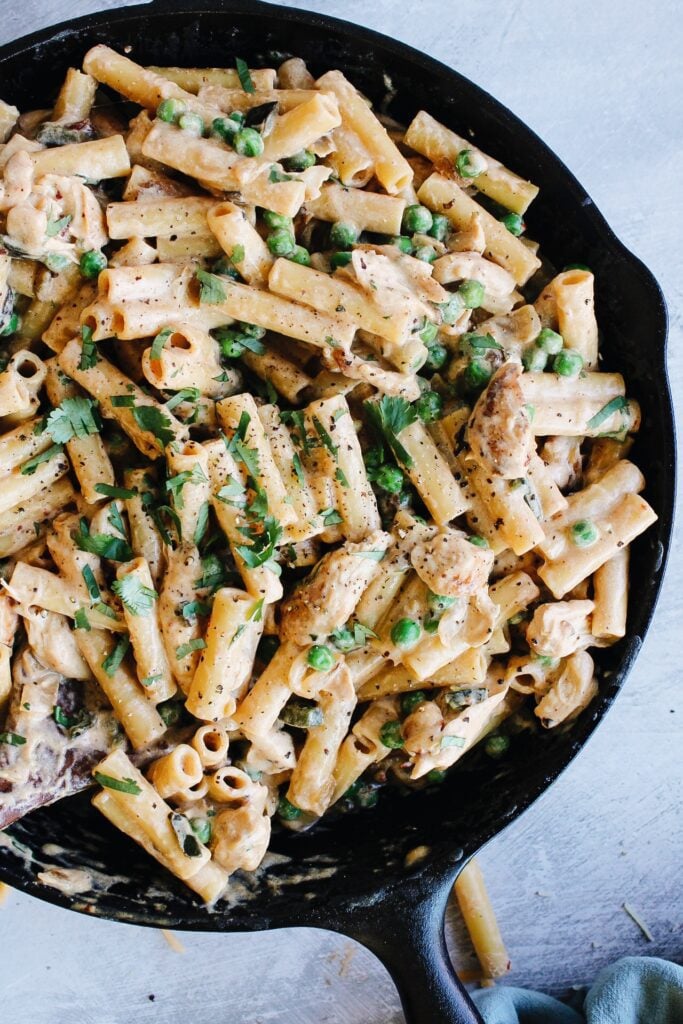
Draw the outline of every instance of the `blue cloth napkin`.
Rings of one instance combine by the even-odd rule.
[[[503,986],[475,992],[473,998],[486,1024],[683,1024],[683,967],[658,958],[627,957],[604,969],[587,993],[582,1014],[546,995],[521,989]]]

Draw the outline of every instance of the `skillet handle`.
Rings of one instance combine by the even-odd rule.
[[[454,971],[446,946],[444,930],[446,906],[453,880],[450,876],[447,881],[433,882],[431,888],[409,885],[400,891],[387,894],[379,905],[356,908],[337,923],[338,928],[370,949],[387,968],[398,990],[407,1024],[485,1024]]]

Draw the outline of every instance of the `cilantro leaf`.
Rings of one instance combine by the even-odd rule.
[[[134,795],[138,795],[142,792],[141,788],[137,782],[130,778],[119,779],[96,770],[92,773],[95,779],[102,787]]]
[[[92,398],[78,397],[65,399],[48,414],[45,430],[57,444],[63,444],[75,437],[82,438],[92,434],[99,433],[101,425],[97,411],[97,404]]]
[[[205,649],[207,645],[205,640],[201,638],[195,638],[177,647],[175,652],[177,660],[180,660],[192,653],[192,652]]]
[[[113,676],[120,666],[125,656],[130,644],[130,637],[126,634],[120,637],[112,651],[102,662],[102,668],[109,677]]]
[[[403,398],[384,395],[379,401],[365,401],[364,406],[371,423],[377,434],[384,439],[398,461],[408,468],[413,467],[413,460],[400,441],[398,435],[407,427],[417,420],[417,414],[412,405]]]
[[[594,429],[598,427],[617,411],[622,411],[628,407],[628,400],[623,396],[617,396],[608,402],[593,416],[588,421],[586,426],[590,429]]]
[[[136,575],[128,574],[112,583],[112,590],[121,600],[126,610],[135,615],[146,615],[152,610],[157,595],[155,590],[144,585]]]
[[[227,295],[224,284],[224,280],[216,275],[202,269],[197,269],[195,276],[200,285],[200,303],[214,305],[225,301]]]
[[[331,526],[343,523],[343,517],[339,515],[336,509],[332,507],[320,510],[319,514],[322,518],[324,526],[328,527]]]
[[[74,541],[79,549],[111,560],[123,562],[131,560],[134,556],[129,544],[123,539],[107,534],[92,535],[87,520],[81,519],[78,529],[72,535]]]
[[[150,352],[150,360],[156,362],[160,360],[162,350],[173,332],[171,328],[165,328],[155,335]]]
[[[59,444],[54,444],[45,451],[35,456],[22,465],[20,471],[21,475],[32,475],[36,470],[39,465],[51,459],[56,455],[63,452],[63,445]]]
[[[95,578],[92,568],[87,564],[83,566],[81,572],[82,576],[88,590],[91,601],[95,602],[100,600],[100,590]]]
[[[98,358],[97,347],[93,339],[93,329],[85,324],[81,329],[81,340],[82,344],[81,353],[78,369],[83,371],[91,369],[97,364]]]
[[[26,738],[16,733],[9,731],[0,732],[0,743],[3,743],[14,746],[20,746],[26,744]]]
[[[134,418],[138,426],[143,430],[153,434],[162,452],[167,445],[174,441],[175,435],[171,427],[171,421],[158,407],[151,405],[139,405],[132,408]]]
[[[194,600],[183,605],[181,609],[181,614],[184,619],[189,622],[195,621],[198,616],[204,617],[209,615],[211,611],[211,603],[199,600]]]
[[[72,219],[71,215],[68,214],[56,220],[48,220],[46,231],[46,236],[49,238],[55,237],[61,233],[70,223]]]
[[[240,83],[244,92],[249,93],[255,93],[255,88],[247,62],[238,57],[235,60],[235,64]]]
[[[185,401],[193,402],[197,402],[201,393],[199,388],[193,387],[185,387],[172,396],[165,404],[165,407],[169,412]]]
[[[256,568],[268,563],[274,554],[275,548],[282,535],[282,525],[272,516],[265,516],[260,523],[238,528],[240,532],[253,542],[249,545],[236,545],[235,550],[248,568]],[[273,572],[279,570],[279,566],[270,565]]]
[[[193,538],[194,545],[199,545],[203,539],[207,529],[208,525],[210,506],[210,501],[204,501],[201,506],[197,515],[197,520]]]
[[[186,470],[181,472],[175,476],[167,479],[165,485],[165,489],[172,493],[175,506],[177,509],[182,510],[184,506],[182,494],[183,487],[189,482],[208,482],[208,481],[199,463],[190,470]]]
[[[137,493],[136,489],[131,489],[104,483],[98,483],[94,486],[96,492],[111,498],[124,500],[135,497]]]
[[[172,811],[169,816],[169,819],[181,849],[186,856],[191,857],[197,857],[202,855],[203,847],[191,826],[190,822],[186,816],[176,811]]]

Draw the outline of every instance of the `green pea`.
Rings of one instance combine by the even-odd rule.
[[[438,630],[440,619],[439,617],[427,617],[423,622],[423,627],[426,632],[431,635],[436,634]]]
[[[352,224],[344,222],[334,222],[330,229],[330,241],[332,245],[340,249],[350,249],[357,240],[359,233],[357,228]]]
[[[524,349],[522,353],[522,363],[525,369],[530,372],[540,372],[545,370],[548,359],[547,353],[535,344],[531,344]]]
[[[540,331],[535,343],[538,347],[548,354],[555,355],[559,353],[562,349],[564,344],[562,336],[549,328],[545,327]]]
[[[240,357],[246,349],[239,339],[238,332],[227,329],[219,334],[216,332],[220,347],[222,356],[227,359],[235,359]]]
[[[398,248],[402,252],[409,255],[413,253],[413,246],[410,237],[403,235],[390,237],[390,244],[392,244]]]
[[[414,646],[419,639],[421,631],[419,623],[412,619],[408,618],[400,618],[393,626],[391,630],[391,641],[398,647],[406,649]]]
[[[487,755],[495,759],[502,757],[508,751],[510,744],[510,740],[508,736],[496,733],[492,733],[486,740],[484,749]]]
[[[450,326],[454,325],[462,312],[464,304],[458,293],[452,293],[447,302],[438,304],[441,312],[443,323]]]
[[[594,523],[589,520],[579,520],[571,526],[570,531],[572,540],[578,547],[588,547],[593,545],[597,540],[599,535],[598,530]]]
[[[375,480],[379,487],[388,493],[395,494],[399,493],[403,487],[404,479],[404,475],[398,467],[386,464],[381,466],[376,473]]]
[[[268,227],[272,229],[281,228],[287,228],[293,235],[293,222],[291,218],[280,214],[273,211],[264,209],[262,213],[264,221]]]
[[[264,144],[263,139],[257,129],[246,127],[241,129],[236,135],[234,141],[234,147],[237,153],[242,156],[255,158],[263,154],[264,148]]]
[[[232,144],[237,133],[240,129],[240,124],[232,117],[219,117],[212,120],[212,134],[216,136],[226,143]]]
[[[417,708],[419,704],[423,703],[427,698],[425,691],[421,690],[415,690],[403,694],[400,699],[401,710],[404,716],[408,716]]]
[[[438,326],[431,321],[426,321],[423,328],[421,330],[419,335],[424,344],[428,346],[437,339],[438,331]]]
[[[161,120],[168,123],[175,123],[186,110],[186,105],[182,100],[174,98],[163,99],[158,106],[156,112],[156,116]]]
[[[571,263],[566,265],[562,268],[562,272],[573,270],[578,270],[587,272],[592,273],[591,268],[584,264],[580,263]]]
[[[427,233],[439,241],[444,241],[450,230],[450,223],[447,217],[439,213],[434,213],[432,216],[432,226]]]
[[[510,212],[501,219],[501,223],[505,226],[510,233],[518,237],[525,231],[525,224],[520,214]]]
[[[291,261],[307,267],[311,265],[311,259],[309,251],[304,247],[300,245],[296,245],[293,252],[286,257]]]
[[[299,819],[303,814],[302,810],[290,802],[285,796],[281,796],[278,802],[277,810],[280,817],[286,821],[293,821]]]
[[[310,667],[318,671],[325,672],[329,671],[335,663],[335,659],[329,647],[325,645],[314,645],[309,650],[307,656],[307,662]]]
[[[263,663],[268,664],[272,659],[281,644],[279,640],[276,636],[268,635],[263,637],[259,643],[257,651],[258,657]]]
[[[380,727],[379,738],[381,743],[386,747],[393,749],[401,749],[404,745],[404,741],[401,732],[401,723],[397,720],[386,722]]]
[[[100,250],[89,250],[81,255],[79,263],[79,268],[82,275],[88,279],[95,279],[107,266],[107,258]]]
[[[567,377],[574,377],[578,375],[583,368],[584,362],[582,356],[578,352],[568,349],[564,349],[555,356],[553,360],[552,367],[553,371],[562,376]]]
[[[427,369],[436,371],[443,367],[448,358],[448,351],[444,346],[439,343],[435,343],[428,346],[428,355],[424,365]]]
[[[348,251],[338,251],[331,254],[330,259],[330,264],[334,270],[335,269],[349,265],[352,259],[352,253]]]
[[[426,207],[419,204],[414,204],[406,206],[403,216],[403,229],[410,235],[417,233],[425,234],[429,232],[433,225],[433,216],[430,210]]]
[[[288,170],[297,171],[303,171],[316,164],[316,158],[314,154],[307,150],[303,150],[288,158],[284,163]]]
[[[446,772],[438,769],[431,769],[425,777],[428,782],[439,784],[446,778]]]
[[[6,324],[0,331],[0,336],[8,336],[17,332],[21,325],[21,319],[18,314],[13,312]]]
[[[279,228],[269,234],[267,240],[267,244],[270,251],[273,255],[288,257],[296,250],[296,242],[294,236],[288,228]]]
[[[458,289],[458,294],[465,308],[471,309],[475,309],[481,306],[485,296],[485,288],[483,284],[475,280],[467,280],[462,283]]]
[[[467,148],[460,151],[456,160],[456,170],[461,177],[471,179],[478,177],[487,167],[486,162],[482,156],[476,151]]]
[[[489,381],[492,375],[491,367],[485,359],[478,357],[473,357],[470,360],[464,372],[464,378],[466,383],[470,388],[475,390],[484,387]]]
[[[456,598],[448,596],[436,594],[430,591],[427,599],[429,607],[436,612],[441,612],[454,605]]]
[[[484,548],[488,548],[489,544],[487,540],[483,537],[479,535],[473,535],[467,538],[470,543],[476,546]]]
[[[437,258],[437,253],[433,246],[429,245],[424,245],[416,248],[414,252],[414,257],[424,262],[431,263]]]
[[[178,120],[178,124],[181,129],[197,137],[203,137],[205,130],[205,125],[201,116],[193,112],[187,112],[182,114]]]
[[[428,423],[440,418],[443,411],[443,401],[440,395],[434,391],[427,391],[415,402],[415,408],[419,417],[423,422]]]

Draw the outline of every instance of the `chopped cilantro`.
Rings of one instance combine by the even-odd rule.
[[[122,780],[96,770],[92,773],[95,779],[102,787],[133,795],[139,795],[142,791],[138,783],[133,779],[127,777]]]
[[[144,585],[136,575],[128,574],[112,583],[112,590],[121,600],[126,610],[133,615],[147,615],[152,609],[157,595],[155,590]]]
[[[207,645],[205,640],[201,638],[195,638],[177,647],[175,653],[177,661],[184,658],[195,651],[201,650],[205,649]]]
[[[243,91],[247,93],[255,93],[255,87],[251,77],[250,70],[246,61],[238,57],[235,60],[235,65],[237,72]]]
[[[85,324],[81,329],[81,354],[78,369],[84,371],[94,368],[98,361],[97,347],[93,339],[93,329]]]
[[[138,426],[143,430],[153,434],[158,445],[162,451],[174,440],[175,435],[171,427],[171,421],[158,407],[151,405],[141,405],[133,407],[133,416]]]
[[[223,279],[216,275],[202,269],[198,269],[195,276],[200,285],[200,303],[214,305],[225,301],[227,295]]]
[[[413,459],[401,443],[398,435],[407,427],[417,420],[417,413],[413,406],[403,398],[384,395],[379,401],[365,401],[364,406],[371,423],[378,435],[384,439],[398,461],[408,468],[412,467]]]
[[[22,465],[20,471],[22,475],[32,475],[36,470],[39,465],[50,460],[56,455],[63,451],[63,446],[60,444],[54,444],[45,451],[35,456]]]
[[[116,673],[124,658],[130,644],[130,637],[126,634],[120,637],[110,654],[103,660],[102,667],[106,674],[111,677]]]

